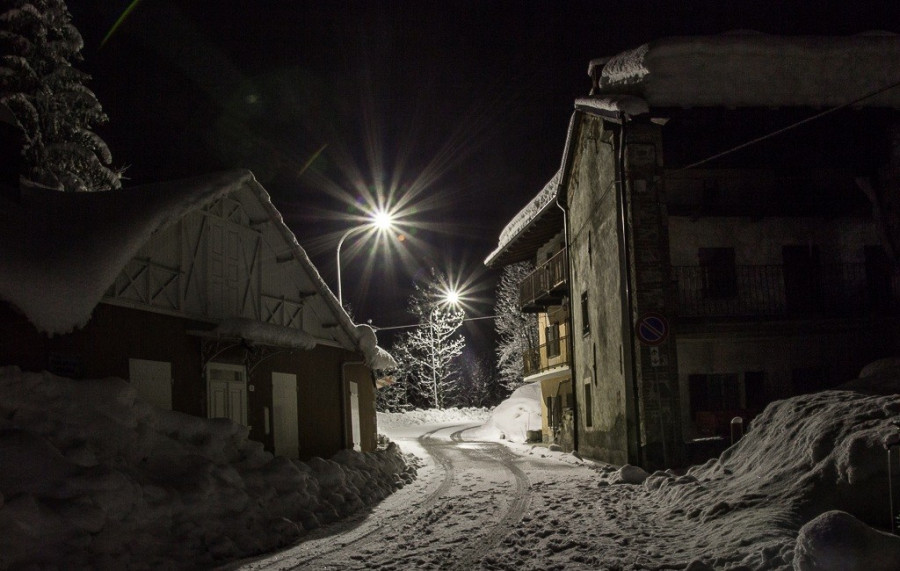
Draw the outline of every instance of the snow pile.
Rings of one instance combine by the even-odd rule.
[[[495,552],[481,561],[486,568],[528,571],[551,568],[624,569],[690,569],[696,571],[726,569],[805,570],[809,569],[874,570],[900,569],[900,540],[868,526],[888,527],[887,473],[885,443],[900,439],[895,423],[900,422],[900,397],[829,390],[773,403],[753,421],[744,438],[718,458],[684,472],[662,471],[650,474],[636,467],[584,463],[595,471],[592,481],[553,478],[532,485],[531,511]],[[900,489],[900,480],[895,473],[894,490]]]
[[[812,520],[801,528],[797,541],[794,554],[794,568],[802,570],[813,569],[823,571],[863,570],[868,571],[894,571],[900,567],[900,537],[870,528],[849,514],[839,511],[829,511]]]
[[[395,444],[375,453],[341,452],[329,460],[318,458],[302,463],[266,453],[260,443],[248,440],[248,429],[225,419],[203,419],[156,408],[137,399],[133,388],[121,379],[72,380],[45,373],[24,373],[13,366],[0,369],[0,568],[63,565],[67,568],[121,569],[134,567],[176,569],[205,567],[219,561],[260,553],[292,542],[308,530],[366,508],[412,480],[414,474]]]
[[[498,405],[493,411],[489,419],[482,426],[467,433],[467,438],[489,440],[506,440],[516,443],[523,443],[527,441],[527,431],[542,430],[541,411],[541,390],[540,383],[531,383],[520,387],[513,392],[510,397]]]
[[[381,412],[377,413],[377,421],[379,429],[388,429],[396,427],[435,424],[483,422],[489,418],[492,410],[485,408],[450,408],[446,409],[415,409],[410,411],[394,413],[387,413]]]

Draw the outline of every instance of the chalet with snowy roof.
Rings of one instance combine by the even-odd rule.
[[[881,34],[835,37],[778,37],[748,32],[714,36],[665,38],[590,64],[591,94],[575,102],[554,197],[564,211],[572,337],[572,371],[577,448],[582,454],[612,462],[655,467],[676,465],[728,444],[732,418],[748,421],[772,399],[823,389],[853,378],[868,361],[897,354],[900,343],[900,283],[897,272],[900,243],[900,36]],[[502,239],[498,251],[512,250],[529,235],[523,231]]]
[[[65,193],[39,188],[25,188],[17,198],[0,197],[0,361],[27,370],[46,370],[72,378],[122,377],[134,384],[139,396],[160,407],[202,417],[225,417],[248,427],[250,436],[275,453],[289,457],[329,456],[343,448],[375,449],[374,391],[378,371],[394,368],[393,359],[378,346],[371,327],[353,324],[251,172],[239,170],[177,182],[99,193]]]
[[[519,284],[519,304],[523,312],[537,314],[538,346],[529,349],[523,357],[524,383],[539,383],[541,387],[542,437],[544,442],[556,444],[568,452],[574,449],[574,405],[570,367],[570,326],[567,254],[563,234],[563,213],[555,199],[560,177],[558,172],[545,186],[506,226],[500,236],[500,246],[485,259],[485,266],[496,268],[527,261],[535,267]]]

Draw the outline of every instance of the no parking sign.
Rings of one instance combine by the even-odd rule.
[[[651,312],[642,315],[637,321],[636,328],[638,337],[641,343],[651,346],[659,345],[667,339],[669,332],[669,325],[667,320],[662,314]]]

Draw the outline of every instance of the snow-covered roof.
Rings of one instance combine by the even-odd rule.
[[[371,328],[354,324],[281,217],[265,190],[247,169],[220,173],[184,180],[97,193],[67,193],[41,188],[25,188],[18,202],[0,196],[0,297],[22,312],[38,330],[51,334],[63,334],[85,325],[120,271],[153,235],[193,211],[231,193],[248,192],[254,195],[270,221],[282,236],[350,343],[347,348],[363,351],[368,362],[381,363],[386,359],[379,353]]]
[[[537,195],[523,208],[514,216],[501,232],[497,248],[487,256],[484,262],[485,266],[491,266],[496,260],[528,227],[533,222],[549,209],[554,208],[562,170],[556,172]]]
[[[870,33],[851,36],[775,36],[752,32],[736,32],[715,36],[670,37],[656,40],[612,57],[592,61],[588,73],[598,81],[593,95],[630,94],[644,98],[650,107],[667,106],[801,106],[824,107],[844,105],[882,89],[886,90],[854,104],[861,106],[900,108],[900,35],[884,33]]]

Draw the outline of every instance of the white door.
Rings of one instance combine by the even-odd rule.
[[[351,421],[352,430],[353,448],[355,450],[361,450],[360,441],[361,443],[360,426],[359,405],[358,384],[355,382],[349,382],[350,389]]]
[[[247,397],[246,372],[243,366],[219,363],[208,363],[207,368],[207,375],[209,402],[208,414],[210,418],[228,418],[242,425],[247,425]]]
[[[273,372],[272,376],[274,421],[273,422],[275,455],[291,458],[299,458],[299,447],[297,385],[297,376],[292,374]]]
[[[157,407],[168,410],[172,410],[172,385],[171,362],[166,362],[136,359],[129,359],[129,380],[135,387],[140,398]]]

